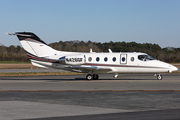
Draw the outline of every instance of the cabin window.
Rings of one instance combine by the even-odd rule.
[[[108,58],[106,57],[105,56],[104,61],[107,62]]]
[[[113,60],[114,63],[116,61],[116,57],[113,57],[112,61]]]
[[[131,57],[131,61],[133,62],[134,61],[134,57]]]
[[[122,57],[122,62],[126,61],[125,60],[125,57]]]
[[[89,56],[88,61],[91,62],[92,60],[91,56],[90,58]]]
[[[96,61],[99,62],[100,58],[98,57],[97,56]]]
[[[156,60],[154,58],[148,55],[139,55],[138,58],[139,60],[143,61]]]

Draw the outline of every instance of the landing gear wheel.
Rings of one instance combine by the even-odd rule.
[[[163,78],[163,76],[159,74],[157,77],[158,80],[162,80]]]
[[[93,79],[93,75],[89,74],[86,76],[87,81],[88,80],[92,80]]]
[[[94,80],[98,80],[99,76],[97,74],[93,74],[93,78]]]

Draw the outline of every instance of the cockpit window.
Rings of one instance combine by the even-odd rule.
[[[139,55],[138,58],[139,60],[143,61],[156,60],[154,58],[148,55]]]
[[[146,60],[156,60],[154,58],[148,55],[147,54]]]

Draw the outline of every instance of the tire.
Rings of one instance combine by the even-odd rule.
[[[94,80],[98,80],[99,76],[97,74],[93,74],[93,78]]]
[[[162,75],[158,75],[157,78],[158,80],[162,80],[163,78],[163,76]]]
[[[88,80],[92,80],[93,79],[93,75],[89,74],[86,76],[87,81]]]

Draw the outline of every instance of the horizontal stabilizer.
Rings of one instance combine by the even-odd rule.
[[[37,63],[32,60],[31,61],[32,65],[39,67],[46,68],[50,68],[43,65]]]
[[[17,35],[22,36],[31,37],[31,35],[21,34],[15,33],[11,33],[5,32],[6,34],[11,35]]]

